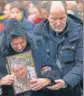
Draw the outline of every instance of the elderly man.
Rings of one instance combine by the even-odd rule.
[[[38,25],[37,25],[35,30],[35,34],[39,35],[43,37],[45,42],[45,47],[47,52],[51,57],[55,62],[56,60],[56,64],[59,68],[61,72],[62,78],[58,79],[60,80],[55,80],[56,84],[53,86],[48,87],[49,89],[54,90],[59,90],[54,92],[58,93],[60,94],[56,96],[80,96],[81,96],[80,90],[79,86],[78,86],[83,77],[83,44],[83,39],[82,35],[83,29],[81,25],[73,19],[67,16],[67,10],[66,5],[64,1],[52,1],[51,5],[48,6],[48,10],[49,14],[48,19],[45,20]],[[55,96],[57,95],[55,93]]]
[[[18,93],[16,94],[29,90],[29,76],[26,64],[25,60],[21,59],[14,59],[11,63],[11,73],[15,75],[15,80],[14,85],[15,93]]]

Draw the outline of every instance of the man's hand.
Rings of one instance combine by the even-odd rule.
[[[0,85],[11,85],[14,81],[14,75],[13,74],[11,75],[7,75],[0,79]]]
[[[51,82],[51,80],[44,78],[40,78],[36,79],[30,80],[30,89],[35,91],[39,90],[43,88]]]
[[[52,86],[47,87],[48,89],[53,90],[58,90],[65,87],[65,81],[61,79],[57,80],[55,80],[56,84]]]
[[[43,68],[42,66],[41,74],[46,74],[44,73],[48,72],[52,70],[50,66],[44,66]]]

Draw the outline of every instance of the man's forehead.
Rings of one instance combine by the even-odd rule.
[[[49,14],[49,17],[54,18],[59,18],[67,16],[66,15],[65,11],[59,10],[58,11],[54,11]]]
[[[16,69],[22,68],[27,66],[24,64],[15,64],[11,66]]]
[[[52,1],[51,8],[50,7],[50,12],[56,11],[56,10],[60,9],[61,10],[65,10],[64,6],[61,1]]]
[[[49,15],[55,15],[62,14],[60,15],[65,14],[66,14],[65,11],[66,10],[59,9],[51,11]]]

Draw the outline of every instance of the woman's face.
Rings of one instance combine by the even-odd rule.
[[[11,18],[16,18],[17,20],[21,20],[23,16],[23,12],[17,8],[12,8],[11,11]]]
[[[11,6],[10,4],[6,4],[4,8],[3,14],[4,12],[5,17],[9,19],[10,18],[10,14]]]
[[[27,42],[24,37],[20,36],[16,38],[13,38],[12,43],[11,41],[11,46],[14,51],[19,52],[23,52],[23,51],[26,47],[27,46]]]

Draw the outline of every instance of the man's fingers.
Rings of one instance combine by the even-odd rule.
[[[30,89],[36,91],[42,88],[41,87],[40,85],[39,85],[37,86],[35,86]]]
[[[60,89],[60,85],[59,84],[55,84],[55,85],[47,87],[48,89],[52,90],[56,90]]]
[[[37,84],[30,84],[30,87],[33,88],[37,86]]]
[[[30,80],[30,84],[35,83],[39,80],[36,79],[32,79],[34,80]]]
[[[59,80],[55,80],[56,83],[60,83],[62,80],[60,78]]]
[[[39,82],[35,83],[30,85],[31,90],[37,91],[37,90],[41,89],[41,84],[40,86]]]

